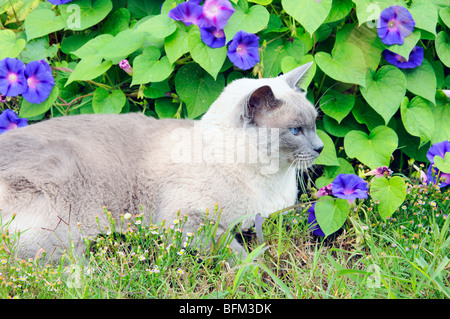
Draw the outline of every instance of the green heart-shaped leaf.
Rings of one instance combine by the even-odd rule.
[[[132,19],[133,18],[138,18],[138,19],[153,15],[157,15],[157,14],[161,13],[161,3],[165,1],[161,0],[151,0],[153,1],[145,0],[128,0],[127,3],[127,7],[131,14]]]
[[[435,5],[431,1],[427,0],[416,0],[411,3],[409,10],[415,22],[415,28],[423,29],[435,35],[436,35],[436,26],[438,19],[438,12]]]
[[[297,21],[312,35],[320,26],[324,22],[328,15],[331,9],[332,5],[332,0],[324,0],[320,1],[314,0],[282,0],[282,5],[284,10]]]
[[[174,117],[178,110],[179,106],[177,103],[174,103],[172,98],[160,98],[155,100],[155,110],[159,118],[174,118]]]
[[[21,53],[22,49],[25,47],[26,43],[25,39],[16,38],[16,34],[10,30],[0,30],[0,60],[7,57],[14,58]]]
[[[353,7],[353,5],[352,1],[346,0],[334,0],[330,12],[326,20],[325,19],[325,23],[330,23],[341,20],[342,19],[346,17]]]
[[[161,53],[157,47],[151,46],[153,47],[147,47],[142,54],[136,57],[133,62],[133,78],[131,86],[138,84],[143,84],[151,82],[160,82],[168,78],[171,74],[173,70],[173,66],[168,59],[166,55],[159,60]]]
[[[320,100],[320,109],[327,115],[335,119],[339,123],[349,114],[353,107],[355,103],[355,99],[354,95],[345,94],[335,91],[331,91],[323,96]]]
[[[23,99],[21,104],[19,113],[19,117],[24,118],[28,118],[37,116],[47,112],[56,100],[59,93],[59,89],[57,85],[55,85],[46,100],[38,104],[31,103]]]
[[[327,237],[328,236],[341,228],[344,224],[347,218],[349,212],[350,206],[346,199],[333,198],[329,196],[323,196],[316,202],[315,209],[315,214],[317,222],[320,227]]]
[[[366,86],[366,66],[363,54],[360,48],[350,43],[342,43],[333,49],[332,56],[324,52],[319,52],[315,55],[315,59],[320,69],[329,76],[334,79],[341,82],[358,84],[362,86]]]
[[[111,92],[99,86],[94,93],[92,104],[93,109],[95,113],[111,113],[116,114],[120,113],[126,101],[126,97],[124,93],[120,90],[114,90]]]
[[[59,30],[63,29],[65,25],[63,18],[60,16],[56,16],[55,12],[49,9],[36,9],[31,12],[27,17],[25,21],[25,29],[28,42],[32,39],[40,37]]]
[[[98,23],[104,19],[113,8],[112,1],[110,0],[98,0],[94,1],[90,0],[74,0],[67,4],[58,6],[61,16],[66,23],[66,28],[72,30],[84,30]]]
[[[260,5],[252,5],[248,10],[244,10],[239,6],[235,6],[236,10],[230,18],[224,30],[226,37],[226,42],[230,41],[233,37],[238,31],[242,30],[249,33],[256,33],[262,30],[267,27],[269,20],[270,15],[266,8]]]
[[[356,158],[365,165],[372,169],[382,166],[389,166],[390,158],[392,154],[398,146],[398,138],[396,133],[388,127],[382,126],[378,126],[368,135],[361,131],[351,131],[347,133],[344,139],[344,147],[347,155],[351,158]]]
[[[434,162],[436,166],[440,171],[440,172],[450,174],[450,152],[446,152],[445,154],[445,158],[441,158],[443,157],[437,155],[437,156],[434,157]]]
[[[372,199],[379,202],[378,207],[378,211],[380,215],[385,219],[391,216],[396,210],[404,201],[406,197],[406,185],[403,179],[399,176],[395,176],[389,179],[382,177],[378,177],[373,180],[371,184],[370,191],[370,195]]]
[[[20,59],[26,64],[34,61],[43,59],[48,62],[54,57],[55,57],[58,52],[58,48],[57,44],[53,44],[49,47],[49,40],[47,35],[43,37],[34,39],[26,43],[25,47],[23,49],[20,53]]]
[[[446,26],[450,28],[450,7],[448,6],[444,7],[439,9],[439,15],[442,20],[445,24]]]
[[[120,8],[112,13],[105,22],[101,28],[100,32],[103,34],[105,33],[110,34],[115,36],[116,35],[122,31],[123,31],[129,28],[130,15],[130,11],[126,8]]]
[[[435,98],[437,82],[435,73],[432,65],[424,57],[422,64],[418,67],[411,69],[404,69],[400,70],[404,73],[407,83],[407,89],[411,92],[424,98],[430,101],[435,105]]]
[[[314,160],[314,164],[319,165],[339,165],[337,158],[335,146],[333,140],[326,133],[321,130],[317,129],[317,134],[324,144],[324,148],[320,155]]]
[[[86,81],[94,79],[105,73],[112,65],[112,61],[103,61],[102,63],[102,58],[98,56],[92,55],[94,56],[89,56],[80,60],[73,71],[69,77],[68,81],[66,82],[66,86],[70,84],[71,82],[76,81]]]
[[[326,115],[323,118],[323,125],[327,133],[337,137],[345,137],[346,134],[353,130],[364,130],[364,126],[357,122],[354,117],[350,115],[345,118],[339,124],[336,120]]]
[[[445,66],[450,67],[450,37],[445,31],[441,31],[437,36],[435,42],[436,52],[439,58]]]
[[[144,32],[136,32],[132,30],[128,29],[123,31],[118,34],[112,39],[103,45],[98,54],[106,60],[118,60],[117,63],[124,58],[128,57],[132,53],[139,49],[144,41]]]
[[[404,98],[401,107],[401,116],[403,124],[407,132],[412,135],[420,137],[421,141],[421,146],[426,143],[432,138],[434,131],[434,119],[432,111],[434,107],[432,103],[422,98],[423,97],[415,96],[410,103],[407,97]]]
[[[433,107],[432,110],[434,118],[434,133],[431,142],[432,144],[440,142],[449,139],[450,133],[450,105],[449,100],[445,94],[441,91],[438,91],[436,95],[436,107]]]
[[[400,70],[394,66],[386,65],[379,69],[378,72],[370,72],[366,82],[367,86],[361,88],[361,92],[364,98],[375,111],[382,116],[386,125],[398,109],[406,92],[406,79]]]
[[[225,85],[225,80],[223,74],[219,74],[216,80],[215,80],[199,66],[195,63],[189,63],[179,69],[175,77],[175,85],[176,91],[182,101],[186,103],[187,110],[189,118],[196,118],[205,113],[211,104],[215,101],[222,91]]]
[[[366,104],[363,99],[357,99],[354,106],[352,110],[352,114],[358,123],[365,124],[371,132],[375,127],[385,125],[385,121],[371,106]]]
[[[164,47],[168,58],[170,63],[174,63],[185,53],[189,52],[188,37],[188,33],[185,28],[185,27],[178,23],[176,31],[169,36],[164,39]]]
[[[107,34],[101,34],[101,35],[89,40],[75,51],[71,52],[74,55],[82,59],[87,57],[92,56],[98,55],[102,48],[114,39],[113,35]]]
[[[153,16],[146,19],[145,18],[139,21],[135,26],[135,30],[139,32],[147,32],[152,36],[158,39],[163,39],[175,32],[177,28],[174,20],[170,18],[167,14],[161,14],[159,15]]]
[[[194,61],[198,63],[204,69],[215,79],[216,79],[226,59],[227,55],[227,50],[226,46],[219,48],[212,48],[205,44],[201,38],[199,28],[191,28],[189,32],[188,39],[188,44],[191,55]]]

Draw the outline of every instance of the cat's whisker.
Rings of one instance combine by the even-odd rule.
[[[297,166],[296,162],[299,160],[297,159],[295,159],[289,166],[285,173],[281,184],[280,185],[280,192],[286,180],[286,177],[291,174],[290,173],[291,169],[297,169],[296,164]]]
[[[297,178],[300,184],[300,188],[303,193],[306,193],[306,186],[304,182],[303,175],[304,172],[306,168],[305,162],[301,159],[298,159]]]
[[[328,91],[332,89],[336,84],[337,86],[337,82],[335,83],[331,86],[322,94],[314,105],[314,109],[315,107],[316,111],[320,112],[319,111],[318,105],[321,99],[325,96]]]

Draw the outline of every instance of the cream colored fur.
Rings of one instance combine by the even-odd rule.
[[[240,79],[230,84],[199,121],[169,119],[157,120],[138,114],[108,115],[84,115],[56,118],[35,124],[0,135],[0,206],[3,224],[16,215],[10,228],[11,232],[20,230],[20,257],[33,257],[41,247],[56,258],[73,243],[75,253],[81,255],[86,251],[81,236],[96,236],[99,232],[96,215],[102,225],[109,225],[101,208],[105,205],[115,218],[128,212],[132,214],[143,212],[145,222],[159,223],[164,219],[171,221],[175,219],[178,211],[189,216],[185,230],[196,229],[203,220],[206,208],[212,209],[216,203],[223,209],[218,235],[239,217],[249,214],[253,216],[258,213],[265,217],[282,208],[295,204],[297,195],[297,162],[309,167],[324,146],[315,132],[316,110],[296,88],[296,84],[310,66],[306,65],[295,70],[286,75],[271,79]],[[240,150],[249,140],[258,143],[260,160],[239,162],[216,160],[212,154],[227,156],[227,150],[221,147],[219,141],[226,130],[234,142],[227,145]],[[267,139],[254,137],[258,128],[274,128],[280,143],[275,145],[271,153],[261,152],[267,149]],[[304,127],[302,136],[294,136],[288,130],[293,124]],[[246,255],[242,246],[234,239],[231,247],[237,252]],[[267,170],[261,161],[276,163],[276,170]],[[243,220],[242,227],[251,227],[254,218],[250,217]],[[201,144],[197,141],[199,131]]]

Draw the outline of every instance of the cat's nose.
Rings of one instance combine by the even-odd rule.
[[[324,147],[322,144],[321,146],[314,149],[319,155],[322,151]]]

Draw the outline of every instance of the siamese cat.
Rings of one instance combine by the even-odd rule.
[[[325,146],[316,133],[315,125],[317,112],[298,85],[312,63],[275,78],[259,79],[239,79],[229,84],[200,120],[174,119],[155,119],[139,114],[104,115],[96,114],[54,118],[4,133],[0,137],[0,206],[3,225],[14,217],[9,227],[10,232],[20,231],[19,257],[32,257],[43,249],[56,259],[73,244],[75,254],[82,255],[87,251],[81,236],[97,236],[100,232],[96,217],[101,225],[110,225],[103,211],[104,206],[117,221],[122,213],[144,213],[144,222],[160,223],[163,219],[169,222],[177,219],[177,213],[188,214],[188,219],[183,231],[195,230],[204,219],[207,208],[211,210],[217,205],[222,212],[217,233],[218,235],[240,217],[248,215],[242,222],[242,228],[249,228],[253,223],[255,214],[259,213],[264,217],[278,210],[295,204],[297,196],[297,169],[309,167]],[[234,238],[230,247],[241,256],[246,256],[245,249]]]

